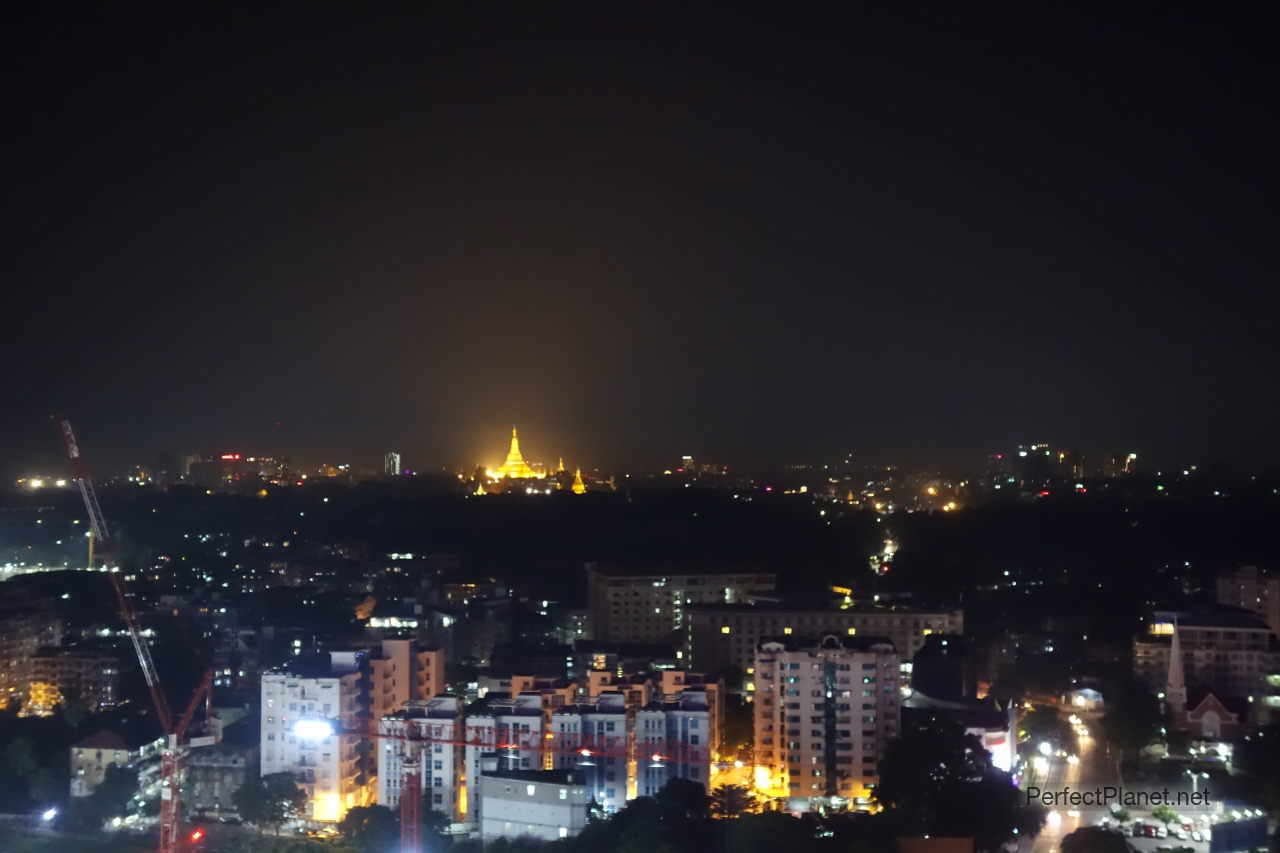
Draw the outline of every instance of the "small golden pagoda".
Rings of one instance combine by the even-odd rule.
[[[586,492],[586,488],[583,480],[582,480],[580,468],[576,468],[575,471],[574,480],[571,489],[574,494],[583,494]]]

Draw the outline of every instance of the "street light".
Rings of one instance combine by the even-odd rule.
[[[58,812],[57,808],[51,807],[43,812],[41,816],[42,821],[47,822],[52,821],[57,816]]]

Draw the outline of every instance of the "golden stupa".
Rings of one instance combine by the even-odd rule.
[[[581,473],[580,469],[575,469],[574,481],[571,488],[574,494],[583,494],[586,492],[586,488],[581,476]]]
[[[510,447],[506,460],[502,466],[495,471],[488,472],[490,476],[496,479],[506,478],[517,479],[524,479],[539,478],[546,475],[535,472],[524,459],[520,450],[517,429],[513,427]]]

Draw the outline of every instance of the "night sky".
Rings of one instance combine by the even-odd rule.
[[[774,4],[692,13],[679,4],[514,5],[435,4],[164,4],[35,4],[3,24],[4,399],[0,409],[0,471],[17,475],[60,458],[48,413],[68,413],[100,468],[151,461],[162,451],[234,450],[371,466],[392,447],[418,468],[500,462],[513,422],[530,459],[605,468],[663,463],[684,452],[737,465],[860,459],[961,465],[1018,442],[1045,441],[1091,453],[1128,449],[1169,461],[1277,462],[1276,236],[1280,90],[1271,21],[1214,7],[1191,13],[1167,4],[902,4],[829,14]]]

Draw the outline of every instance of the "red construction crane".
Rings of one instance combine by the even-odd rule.
[[[180,853],[181,793],[180,787],[184,752],[188,747],[208,745],[216,741],[211,723],[211,698],[212,670],[206,670],[195,693],[180,719],[175,721],[152,659],[149,647],[142,635],[137,616],[118,571],[107,571],[121,616],[125,623],[165,739],[161,760],[161,806],[159,820],[160,840],[158,853]],[[101,511],[95,491],[69,421],[55,418],[66,447],[73,476],[80,490],[89,519],[90,529],[105,566],[109,566],[114,544]],[[202,700],[205,706],[205,737],[187,738],[187,731]]]

